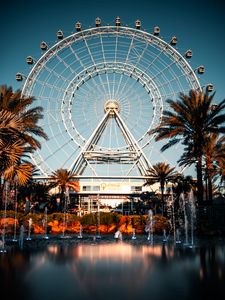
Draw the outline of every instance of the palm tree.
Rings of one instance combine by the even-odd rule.
[[[220,162],[224,159],[225,155],[225,136],[219,137],[219,134],[215,133],[211,133],[206,140],[206,143],[204,147],[205,169],[205,173],[206,185],[208,200],[212,201],[213,197],[213,187],[212,182],[213,178],[216,178],[216,176],[219,172],[219,166]]]
[[[161,194],[162,212],[163,216],[164,214],[164,190],[166,182],[174,180],[178,173],[175,171],[175,167],[170,168],[169,164],[167,164],[163,162],[160,162],[156,164],[151,168],[147,170],[147,176],[151,177],[145,181],[147,182],[143,185],[152,185],[156,183],[160,183]]]
[[[206,200],[212,201],[213,197],[213,180],[216,180],[221,171],[221,167],[220,166],[225,156],[225,136],[221,136],[217,133],[212,133],[205,137],[205,143],[203,147],[203,163],[204,169],[203,167],[205,182],[205,186]],[[194,160],[192,156],[192,151],[187,146],[184,152],[179,161],[180,165],[188,166],[194,163]]]
[[[4,177],[8,180],[13,179],[13,175],[17,175],[19,182],[17,183],[25,184],[32,174],[33,165],[24,160],[24,157],[38,148],[41,148],[41,144],[34,136],[39,136],[48,139],[42,128],[37,125],[38,121],[43,117],[41,107],[36,107],[31,109],[27,109],[30,104],[34,101],[34,97],[23,97],[20,91],[13,92],[11,87],[4,86],[0,86],[0,175]]]
[[[66,189],[67,188],[71,188],[76,190],[77,192],[79,189],[79,182],[75,180],[74,181],[74,176],[76,176],[76,174],[72,172],[67,170],[68,169],[62,169],[63,168],[56,170],[50,177],[51,182],[52,180],[52,187],[57,187],[57,185],[60,189],[60,197],[62,202],[64,202],[64,197]]]
[[[180,92],[180,98],[176,101],[170,99],[166,100],[171,110],[164,111],[161,123],[158,127],[150,131],[150,133],[156,133],[156,141],[168,139],[168,142],[160,149],[163,151],[180,142],[182,144],[186,147],[186,151],[188,151],[191,163],[196,163],[197,177],[197,198],[200,203],[203,199],[203,190],[202,167],[203,150],[206,142],[206,138],[209,133],[225,133],[225,129],[224,125],[225,121],[225,115],[224,111],[225,105],[225,99],[217,105],[213,105],[212,101],[213,101],[214,94],[210,95],[206,92],[191,90],[188,95]]]
[[[41,148],[41,143],[33,136],[38,136],[47,139],[47,135],[46,135],[41,127],[37,125],[38,121],[43,118],[42,112],[43,108],[39,106],[28,109],[28,106],[32,104],[36,99],[33,97],[23,97],[21,91],[12,92],[12,88],[4,85],[0,87],[0,102],[1,122],[0,127],[2,132],[1,137],[6,130],[14,136],[24,141],[30,145],[34,149]]]
[[[220,184],[221,186],[224,182],[225,184],[225,157],[224,157],[218,162],[219,168],[218,173],[220,177]]]

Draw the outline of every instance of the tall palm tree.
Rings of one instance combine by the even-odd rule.
[[[219,134],[215,133],[213,133],[207,136],[209,137],[206,139],[206,143],[204,147],[205,170],[205,172],[206,184],[208,200],[212,201],[213,197],[213,188],[212,181],[216,176],[219,172],[219,165],[220,161],[222,161],[225,156],[225,136],[219,137]]]
[[[213,197],[213,180],[215,181],[220,175],[221,170],[220,166],[225,156],[225,135],[221,136],[217,133],[211,133],[205,136],[205,142],[203,146],[203,167],[205,183],[205,188],[206,200],[212,201]],[[195,162],[192,153],[192,148],[186,147],[185,151],[179,160],[180,165],[188,166]]]
[[[62,168],[57,170],[50,176],[50,180],[52,181],[52,187],[57,187],[57,185],[60,189],[60,197],[62,202],[64,202],[65,198],[64,197],[67,186],[69,188],[75,189],[77,192],[79,189],[79,182],[73,179],[76,174],[72,172],[67,170],[68,169],[62,169]]]
[[[220,177],[220,184],[221,186],[224,182],[225,184],[225,157],[224,157],[218,162],[219,168],[218,173]]]
[[[161,195],[162,211],[163,216],[165,212],[164,209],[165,204],[164,201],[164,191],[166,182],[173,181],[177,175],[178,174],[175,170],[175,167],[172,167],[171,169],[170,165],[163,162],[160,162],[156,164],[151,168],[147,170],[147,176],[151,177],[145,181],[147,182],[143,185],[152,185],[156,183],[159,183],[160,185]]]
[[[191,90],[188,95],[181,93],[179,99],[176,101],[170,99],[166,100],[171,110],[164,111],[161,123],[158,127],[150,131],[150,134],[156,133],[156,141],[168,139],[168,142],[161,148],[162,152],[179,142],[189,149],[187,150],[191,156],[192,162],[196,162],[197,178],[197,198],[200,203],[203,199],[203,182],[202,165],[203,151],[206,139],[209,133],[225,133],[225,129],[224,125],[225,121],[225,115],[224,111],[225,105],[225,99],[217,105],[213,105],[214,94],[210,95],[206,92]]]

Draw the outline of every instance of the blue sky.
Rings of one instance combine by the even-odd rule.
[[[163,1],[139,0],[135,1],[131,0],[109,1],[98,0],[74,1],[69,0],[59,1],[40,0],[36,1],[32,0],[27,1],[23,0],[17,1],[5,1],[1,6],[1,16],[0,20],[1,36],[0,61],[0,84],[6,84],[14,89],[22,89],[22,83],[18,83],[15,79],[16,72],[27,74],[29,70],[25,60],[28,55],[38,58],[42,55],[39,45],[43,40],[52,46],[56,41],[56,33],[59,29],[63,30],[65,36],[69,35],[75,31],[74,24],[79,20],[82,24],[82,28],[88,28],[94,26],[95,18],[99,15],[104,25],[113,24],[116,17],[120,16],[123,24],[133,27],[136,19],[142,20],[142,29],[151,33],[154,26],[158,25],[161,29],[161,37],[168,42],[173,35],[177,36],[178,40],[178,51],[182,53],[191,48],[193,52],[193,56],[190,62],[193,69],[200,65],[204,65],[206,70],[205,74],[200,76],[199,79],[202,86],[212,82],[216,91],[215,102],[220,101],[225,98],[225,21],[224,17],[225,9],[225,4],[218,0],[211,1],[207,0],[203,1],[196,0],[182,1]]]
[[[108,1],[98,0],[74,1],[68,0],[60,1],[38,0],[40,1],[31,0],[27,1],[23,0],[17,1],[5,1],[1,6],[1,16],[0,20],[1,30],[0,73],[0,83],[10,85],[15,89],[22,87],[21,83],[17,83],[15,79],[15,75],[18,71],[26,74],[27,67],[25,62],[26,56],[31,55],[38,58],[42,54],[39,46],[40,42],[44,40],[52,44],[56,41],[56,30],[61,29],[67,34],[74,32],[74,24],[78,19],[84,28],[94,25],[95,17],[99,16],[104,24],[113,24],[115,17],[120,16],[123,23],[128,25],[133,26],[135,20],[139,18],[142,22],[142,27],[150,33],[155,25],[159,25],[161,29],[161,35],[166,41],[173,35],[178,36],[178,50],[182,53],[189,48],[193,50],[193,56],[191,63],[193,69],[199,65],[204,65],[206,69],[205,74],[200,77],[202,86],[210,82],[214,84],[216,92],[215,100],[219,101],[225,98],[225,61],[224,57],[225,49],[225,22],[224,18],[225,8],[225,4],[218,0],[211,1],[207,0],[203,1],[196,0],[182,1],[156,1],[146,0],[132,1],[134,0]]]

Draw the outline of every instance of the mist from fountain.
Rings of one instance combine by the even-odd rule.
[[[15,203],[14,219],[14,232],[12,241],[15,242],[17,242],[16,234],[17,230],[17,203]]]
[[[64,208],[63,215],[63,227],[62,234],[61,238],[64,239],[68,239],[72,237],[70,235],[66,235],[65,233],[66,227],[67,229],[68,217],[67,208],[69,201],[70,203],[69,195],[69,191],[67,187],[65,198]]]
[[[114,235],[114,238],[117,240],[122,241],[123,237],[122,239],[122,234],[120,230],[117,230]]]
[[[184,246],[193,247],[194,245],[194,229],[196,217],[196,210],[195,199],[192,189],[185,197],[184,193],[181,193],[180,198],[180,204],[182,209],[184,220],[184,233],[185,235]]]
[[[166,233],[166,231],[167,230],[163,229],[163,243],[166,243],[168,241],[168,237]]]
[[[185,243],[183,244],[187,245],[189,244],[188,228],[189,226],[188,216],[186,203],[184,194],[182,192],[181,197],[182,201],[182,205],[184,216],[184,222],[185,238]]]
[[[48,213],[47,215],[48,211],[47,213],[48,210],[46,206],[45,209],[43,222],[44,232],[44,237],[42,238],[46,239],[50,239],[49,238],[47,234],[48,221],[47,217],[48,219]]]
[[[97,231],[96,238],[99,239],[101,238],[100,231],[100,222],[101,224],[100,215],[100,204],[98,199],[97,204]]]
[[[80,239],[84,238],[83,237],[83,229],[81,223],[80,225],[80,229],[78,237]]]
[[[148,211],[148,214],[147,223],[145,227],[145,231],[149,233],[148,234],[147,240],[150,241],[151,245],[153,244],[153,212],[150,208]]]
[[[176,237],[175,242],[176,244],[180,244],[181,243],[180,234],[180,230],[178,229],[176,229]]]
[[[15,242],[17,242],[16,234],[17,232],[17,211],[18,207],[17,198],[17,186],[15,182],[15,191],[14,189],[15,195],[13,196],[15,196],[14,211],[14,232],[12,241]]]
[[[31,236],[31,230],[32,222],[32,218],[29,218],[28,225],[28,235],[26,239],[27,240],[31,240],[32,239]]]
[[[177,239],[176,234],[177,233],[176,226],[176,220],[175,215],[174,200],[173,194],[173,190],[171,187],[171,204],[172,218],[172,222],[173,234],[174,242],[175,244]]]
[[[24,227],[22,224],[20,227],[19,242],[19,247],[22,251],[23,248],[24,236]]]
[[[194,245],[194,229],[196,218],[196,206],[194,194],[192,189],[188,194],[188,201],[190,209],[190,225],[191,229],[190,227],[191,235],[191,242],[190,247],[193,247]]]
[[[4,185],[3,194],[4,207],[3,216],[4,221],[3,226],[1,237],[0,246],[0,252],[3,253],[7,252],[6,249],[5,242],[6,228],[6,224],[7,208],[8,197],[9,189],[9,183],[6,181]]]
[[[130,239],[135,240],[136,240],[135,228],[133,228],[132,231],[132,238]]]

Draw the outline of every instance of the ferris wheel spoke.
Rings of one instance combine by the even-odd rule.
[[[172,90],[173,88],[171,84],[171,83],[176,82],[177,86],[178,86],[178,89],[181,93],[182,90],[183,93],[183,88],[181,82],[180,83],[180,78],[184,77],[183,76],[183,74],[182,74],[179,76],[178,77],[172,69],[170,69],[170,72],[173,77],[173,79],[172,80],[168,80],[166,77],[166,80],[165,80],[167,84],[168,87],[168,84],[171,88]],[[163,74],[163,73],[162,71],[160,75],[160,72],[156,74],[153,79],[155,79],[159,76]],[[165,71],[167,68],[164,69],[164,70]],[[162,86],[165,87],[165,86],[166,85]]]
[[[106,60],[104,47],[102,37],[100,34],[100,41],[102,53],[104,65],[106,62]],[[108,79],[108,75],[106,72],[106,75],[108,87],[110,98],[111,99],[112,99],[112,95],[113,95],[110,89],[109,78]]]
[[[42,81],[38,79],[36,79],[36,83],[40,84],[43,88],[44,86],[49,88],[51,89],[55,89],[57,91],[64,92],[64,89],[57,86],[49,83],[45,81]]]
[[[165,49],[166,48],[162,47],[158,54],[156,54],[152,61],[150,63],[146,64],[146,66],[143,70],[143,72],[145,72],[149,69],[151,69],[151,68],[156,62],[160,60],[161,56],[165,50]]]
[[[137,56],[138,58],[137,60],[133,66],[133,72],[135,69],[135,67],[137,67],[145,52],[148,46],[148,44],[146,44],[141,54]],[[134,40],[134,36],[133,34],[132,38],[128,52],[129,52],[130,55],[131,48],[131,44],[132,44]],[[121,82],[120,80],[120,85],[119,83],[117,91],[119,91],[120,90]],[[127,78],[127,82],[124,84],[126,85],[129,79],[130,78]],[[126,63],[128,60],[128,56],[127,54]]]
[[[62,134],[65,135],[67,134],[67,132],[65,128],[64,130],[60,131],[56,134],[55,132],[51,131],[52,135],[50,136],[48,136],[48,138],[51,142],[51,140],[55,140],[56,138],[56,141],[58,137],[59,138]]]
[[[46,65],[43,65],[43,68],[48,72],[50,77],[49,77],[50,79],[53,74],[57,79],[66,83],[69,83],[70,81],[62,75],[55,71],[54,68],[51,68]]]
[[[85,38],[84,43],[85,41],[85,45],[90,56],[90,58],[94,66],[96,66],[96,63],[93,56],[89,46],[88,45],[87,41],[86,40]],[[107,90],[106,92],[105,86],[102,80],[101,76],[99,76],[100,81],[105,91],[106,96],[107,94]],[[108,94],[110,98],[110,90],[108,85]],[[94,78],[93,78],[94,80],[96,79]]]
[[[55,151],[51,151],[50,155],[49,155],[43,159],[45,159],[46,162],[49,158],[50,158],[54,156],[56,153],[60,151],[61,152],[62,150],[65,154],[68,154],[64,151],[63,150],[63,148],[71,142],[72,141],[70,140],[66,141],[63,145],[60,145],[60,147],[55,149]]]
[[[69,69],[72,75],[76,74],[76,71],[75,73],[73,68],[71,68],[71,67],[67,62],[56,53],[56,56],[59,61],[59,62],[63,64],[66,70],[68,70]]]
[[[55,143],[56,145],[56,149],[61,149],[64,154],[67,155],[67,151],[66,153],[62,146],[58,141],[55,136],[54,139],[49,139],[50,141]],[[54,155],[56,152],[57,154],[57,151],[55,152],[52,151],[48,144],[49,143],[44,142],[46,143],[43,143],[43,146],[44,144],[50,154],[49,157],[55,156]],[[71,143],[71,138],[66,144],[67,145],[70,141]],[[62,136],[62,132],[59,136],[61,137]],[[53,132],[52,133],[53,135]]]
[[[74,147],[72,147],[72,149],[71,154],[64,159],[64,162],[62,162],[62,168],[68,168],[68,161],[74,160],[73,159],[74,157],[80,149],[78,147],[74,149]]]
[[[136,66],[137,67],[143,56],[146,51],[147,47],[148,49],[148,44],[146,44],[141,54],[137,56],[139,57],[138,58],[137,60],[133,66],[133,67],[132,71],[131,76],[135,70]],[[136,81],[134,80],[133,84],[130,85],[129,88],[131,90],[133,89],[135,84],[136,84]],[[129,78],[128,76],[127,81],[125,85],[128,83]],[[124,91],[124,88],[123,89]]]
[[[184,78],[185,74],[184,73],[178,76],[175,76],[171,79],[164,82],[158,85],[158,88],[161,88],[166,86],[176,81],[177,80],[182,79],[180,78]]]

